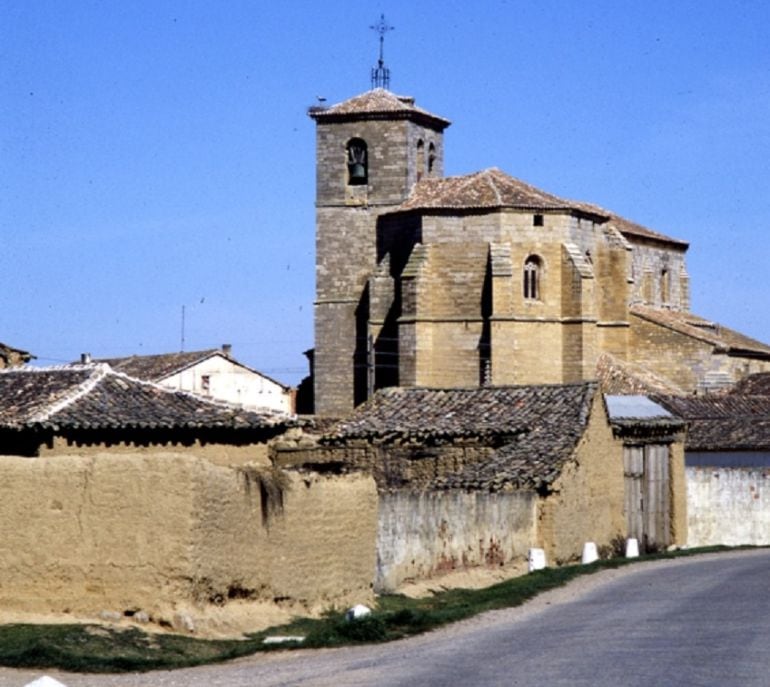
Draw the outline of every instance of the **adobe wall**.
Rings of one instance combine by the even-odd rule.
[[[687,520],[688,546],[727,545],[752,545],[765,546],[770,545],[770,467],[736,468],[705,466],[687,466],[686,471],[688,516]]]
[[[258,478],[257,471],[218,466],[190,454],[160,453],[104,453],[36,458],[5,457],[0,463],[0,606],[6,609],[33,612],[97,614],[104,610],[119,613],[141,609],[157,620],[167,619],[180,607],[200,613],[233,600],[271,601],[279,598],[308,605],[369,601],[375,561],[376,493],[373,479],[358,475],[322,476],[315,474],[284,473],[284,490],[277,490]]]
[[[379,527],[377,537],[377,569],[375,591],[392,591],[405,581],[472,566],[499,566],[516,559],[524,558],[534,538],[536,495],[532,492],[487,493],[454,490],[416,492],[398,491],[380,494]]]
[[[669,445],[669,469],[671,505],[672,511],[670,520],[671,530],[671,541],[672,545],[680,546],[689,545],[688,525],[689,511],[687,479],[685,469],[685,460],[684,441],[680,440]]]
[[[216,465],[233,466],[254,463],[267,466],[270,462],[268,455],[268,443],[251,443],[242,445],[214,443],[202,443],[198,440],[189,446],[181,444],[169,444],[160,449],[158,445],[144,446],[124,443],[118,444],[79,445],[72,443],[61,437],[55,437],[51,448],[41,444],[39,451],[41,457],[66,456],[91,456],[106,452],[112,455],[122,454],[141,455],[157,455],[159,451],[193,453],[196,457],[203,458]]]
[[[601,394],[597,393],[592,406],[590,422],[577,448],[576,456],[565,465],[560,476],[552,486],[552,493],[540,502],[538,518],[538,536],[540,544],[545,550],[549,564],[562,564],[580,557],[585,542],[595,542],[599,547],[609,545],[615,537],[625,537],[626,527],[624,512],[624,487],[622,443],[614,438],[606,417]]]

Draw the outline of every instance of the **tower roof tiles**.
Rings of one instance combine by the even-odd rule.
[[[450,125],[450,121],[416,106],[412,97],[397,95],[383,88],[376,88],[327,108],[319,107],[312,107],[309,111],[309,116],[317,121],[352,121],[366,119],[406,119],[429,125],[440,130]]]

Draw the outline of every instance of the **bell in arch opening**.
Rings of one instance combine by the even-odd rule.
[[[348,142],[347,149],[348,185],[364,185],[368,183],[368,168],[367,145],[364,140],[356,138]]]

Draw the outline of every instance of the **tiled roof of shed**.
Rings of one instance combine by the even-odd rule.
[[[396,211],[439,209],[443,210],[460,209],[487,209],[510,208],[529,210],[572,210],[599,216],[607,220],[608,215],[587,210],[582,204],[563,199],[539,189],[509,175],[497,168],[490,168],[485,170],[464,176],[425,178],[416,183],[409,197],[398,207]]]
[[[728,450],[770,450],[770,373],[749,376],[731,391],[698,396],[661,396],[656,399],[674,414],[688,421],[686,448],[693,451]]]
[[[293,423],[293,417],[274,412],[251,412],[222,403],[209,401],[193,394],[169,390],[152,383],[138,380],[118,372],[103,364],[41,368],[14,368],[0,371],[0,427],[8,429],[40,428],[57,430],[68,429],[126,429],[135,428],[158,429],[195,428],[257,428]]]
[[[669,328],[682,334],[702,341],[715,347],[722,352],[738,354],[744,353],[765,358],[770,358],[770,346],[714,322],[710,321],[688,312],[669,310],[662,310],[639,305],[634,305],[629,309],[632,314],[652,322]]]
[[[734,388],[732,393],[736,395],[759,396],[765,396],[770,398],[770,372],[758,373],[750,375],[739,382]]]
[[[357,409],[349,419],[343,421],[324,439],[330,443],[344,443],[350,439],[363,438],[377,442],[402,441],[449,441],[456,439],[477,438],[481,440],[497,439],[500,447],[490,459],[465,466],[460,472],[436,479],[433,488],[455,488],[496,490],[514,487],[534,488],[552,482],[559,474],[564,464],[572,455],[588,423],[591,406],[597,388],[595,382],[578,384],[494,387],[463,389],[390,388],[379,391],[373,399]]]
[[[377,88],[351,98],[327,108],[319,107],[310,108],[309,115],[316,120],[333,120],[369,119],[381,116],[391,119],[400,117],[407,119],[424,120],[442,130],[450,125],[450,121],[416,106],[412,97],[397,95],[383,88]]]

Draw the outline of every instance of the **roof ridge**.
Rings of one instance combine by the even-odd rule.
[[[54,371],[65,371],[92,369],[104,363],[92,363],[83,364],[79,363],[66,363],[57,365],[41,366],[34,366],[28,365],[17,367],[13,367],[0,369],[0,375],[5,374],[32,373],[44,373]]]
[[[493,169],[489,169],[484,171],[484,178],[485,180],[492,190],[496,198],[499,205],[503,205],[503,200],[497,181],[496,175],[494,174],[495,170]]]
[[[91,369],[91,375],[86,379],[78,384],[74,391],[65,392],[63,396],[55,403],[34,415],[29,418],[28,423],[43,423],[62,410],[73,404],[91,391],[111,372],[111,368],[106,363],[101,363],[95,365],[79,366],[86,369]],[[58,369],[67,369],[63,367]]]

